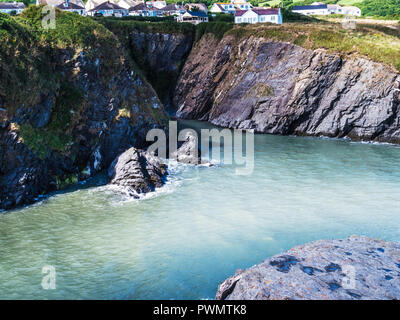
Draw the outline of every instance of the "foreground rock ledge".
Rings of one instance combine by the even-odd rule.
[[[342,240],[322,240],[295,247],[282,254],[274,256],[257,265],[245,270],[238,270],[235,275],[227,279],[220,285],[216,296],[216,300],[279,300],[294,299],[315,300],[322,299],[327,300],[368,299],[400,299],[400,243],[376,240],[360,236],[353,236]]]

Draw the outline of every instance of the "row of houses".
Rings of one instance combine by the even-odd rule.
[[[340,14],[350,16],[361,16],[361,11],[358,7],[352,6],[341,6],[337,4],[326,4],[319,2],[314,2],[313,4],[304,6],[292,6],[292,12],[299,13],[305,15],[323,15]]]
[[[17,2],[13,1],[15,2],[4,3],[0,3],[0,12],[8,14],[18,14],[22,12],[26,7],[23,2]]]

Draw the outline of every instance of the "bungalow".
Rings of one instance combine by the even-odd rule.
[[[189,4],[185,4],[185,6],[186,10],[193,11],[201,11],[207,13],[208,11],[208,10],[207,6],[203,3],[187,3]]]
[[[361,16],[361,9],[357,8],[359,7],[351,6],[345,6],[343,7],[339,5],[335,4],[332,5],[328,4],[328,9],[331,14],[340,14],[352,16]]]
[[[36,0],[36,4],[37,6],[42,5],[49,5],[55,7],[60,5],[64,3],[66,1],[64,0]],[[70,0],[69,2],[80,6],[83,7],[85,6],[82,0]],[[99,4],[102,2],[106,1],[104,0],[102,0]],[[92,0],[88,0],[90,1]]]
[[[176,20],[179,22],[188,22],[193,24],[197,24],[205,22],[208,22],[208,18],[207,14],[201,11],[188,11],[183,14],[179,15]]]
[[[263,8],[253,8],[249,10],[236,10],[235,15],[235,23],[249,23],[253,24],[260,23],[268,23],[266,22],[277,24],[282,24],[283,20],[281,10],[278,8],[271,8],[267,9]]]
[[[142,3],[142,1],[128,0],[117,0],[119,1],[115,2],[117,5],[123,8],[128,10],[129,9],[141,3]]]
[[[298,6],[293,6],[292,8],[292,12],[293,12],[305,15],[327,15],[331,14],[326,4],[312,4],[314,5]]]
[[[345,15],[354,16],[361,16],[362,12],[360,11],[362,10],[357,7],[353,6],[346,6],[342,8]]]
[[[176,4],[170,4],[161,9],[163,15],[165,16],[169,16],[173,15],[177,16],[178,15],[183,14],[186,12],[185,8]]]
[[[247,10],[253,7],[252,5],[245,0],[231,0],[231,3],[233,3],[236,9],[239,10]]]
[[[15,2],[10,2],[0,3],[0,12],[8,14],[19,14],[26,8],[24,3],[20,2],[17,2],[13,1]]]
[[[125,9],[111,2],[107,1],[88,11],[88,14],[92,16],[100,15],[103,16],[113,16],[120,17],[125,16],[128,14],[128,10]]]
[[[64,3],[57,6],[56,7],[61,10],[65,11],[78,13],[80,15],[86,15],[86,12],[84,7],[73,3],[68,0],[64,0],[66,1]]]
[[[157,9],[161,9],[164,8],[167,4],[166,5],[166,1],[150,1],[145,3],[150,7],[153,7]]]
[[[214,3],[210,9],[210,12],[213,13],[219,13],[234,14],[234,13],[236,9],[233,3]]]
[[[329,4],[327,5],[329,13],[332,14],[343,14],[343,7],[337,4]]]
[[[162,13],[162,9],[158,9],[151,6],[148,6],[147,3],[141,3],[129,9],[129,15],[132,16],[136,16],[153,17],[157,17],[159,14],[161,17]]]

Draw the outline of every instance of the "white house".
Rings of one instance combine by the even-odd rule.
[[[232,14],[234,13],[236,9],[233,3],[214,3],[210,9],[210,13],[228,13]]]
[[[313,5],[299,6],[293,6],[292,8],[292,12],[293,12],[305,15],[327,15],[331,14],[326,4],[311,4]]]
[[[4,3],[0,3],[0,12],[8,14],[15,13],[15,14],[19,14],[26,8],[23,2],[17,2],[13,1],[15,2]]]
[[[183,14],[179,15],[176,19],[177,22],[186,22],[194,24],[204,23],[208,22],[208,17],[206,13],[202,11],[188,11]]]
[[[247,10],[253,7],[252,5],[245,0],[231,0],[231,2],[226,2],[214,3],[212,7],[208,10],[212,13],[225,13],[234,14],[236,10]]]
[[[117,0],[119,1],[113,1],[119,6],[126,9],[129,9],[136,6],[137,5],[143,2],[144,1],[127,0]]]
[[[186,11],[185,7],[175,4],[170,4],[161,9],[159,10],[162,10],[162,15],[165,16],[170,16],[172,15],[177,16],[181,14],[184,14]]]
[[[260,23],[268,23],[266,22],[277,24],[282,24],[283,20],[280,8],[271,8],[267,9],[263,8],[253,8],[249,10],[236,10],[235,15],[235,23],[249,23],[253,24]]]
[[[328,4],[328,9],[331,14],[340,14],[352,16],[361,16],[361,9],[357,8],[359,7],[351,6],[342,6],[335,4],[332,5]]]
[[[360,11],[362,10],[357,7],[353,6],[344,6],[343,9],[343,14],[351,16],[361,16],[362,12]]]
[[[157,9],[161,9],[165,7],[167,5],[166,2],[167,1],[148,1],[150,2],[146,2],[147,6],[149,7],[153,7]]]
[[[36,5],[48,5],[53,6],[55,7],[60,5],[64,3],[66,1],[64,0],[36,0]],[[82,0],[69,0],[69,2],[80,6],[83,7],[85,6]],[[103,3],[106,0],[102,0]]]
[[[57,6],[56,7],[64,11],[73,12],[77,13],[81,15],[86,15],[86,12],[84,7],[73,3],[68,0],[64,0],[66,1],[64,3]]]

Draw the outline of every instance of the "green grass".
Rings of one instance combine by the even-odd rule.
[[[66,50],[74,57],[82,51],[87,59],[99,59],[102,72],[101,79],[104,83],[123,68],[122,62],[124,58],[121,45],[113,33],[89,17],[82,17],[74,13],[67,13],[56,10],[56,29],[44,30],[41,25],[42,18],[41,7],[31,6],[19,16],[15,17],[0,13],[0,96],[6,97],[7,103],[6,107],[8,118],[12,119],[20,108],[28,108],[41,103],[41,96],[48,94],[54,94],[56,98],[49,124],[38,130],[25,121],[15,125],[20,134],[21,139],[41,158],[46,158],[51,150],[61,153],[71,153],[73,140],[72,131],[86,107],[86,102],[83,98],[83,93],[76,89],[56,68],[59,61],[61,50]]]
[[[374,61],[383,63],[393,67],[400,71],[400,31],[379,25],[357,25],[356,30],[350,30],[342,28],[340,24],[326,23],[291,23],[279,26],[269,25],[257,25],[237,26],[225,34],[229,35],[233,35],[238,39],[247,38],[251,36],[268,38],[272,40],[290,42],[308,49],[313,49],[324,48],[331,52],[336,52],[341,54],[345,57],[352,54],[366,57]]]

